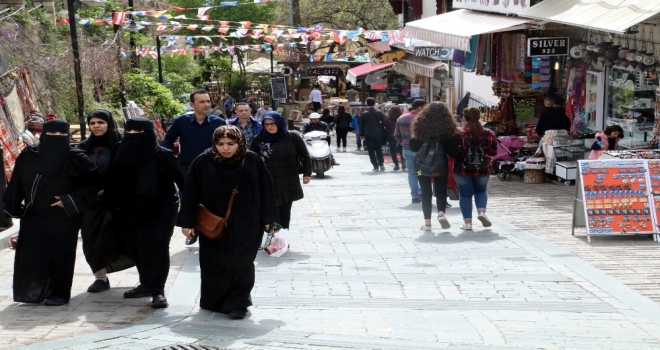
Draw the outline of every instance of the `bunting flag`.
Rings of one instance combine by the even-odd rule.
[[[125,12],[116,12],[113,14],[112,23],[114,25],[122,25],[124,21],[125,17]]]
[[[204,20],[208,20],[209,18],[209,16],[204,14],[206,11],[212,7],[203,7],[198,9],[197,18]]]

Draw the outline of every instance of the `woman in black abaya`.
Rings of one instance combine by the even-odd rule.
[[[124,136],[112,161],[107,177],[107,185],[104,191],[104,200],[119,230],[129,245],[129,257],[135,262],[139,275],[140,285],[124,293],[124,298],[138,298],[152,296],[152,308],[163,308],[169,306],[164,295],[164,288],[170,266],[169,245],[176,219],[178,204],[178,197],[176,192],[175,183],[181,188],[185,178],[185,174],[172,152],[158,145],[154,125],[149,119],[139,117],[130,119],[126,123]]]
[[[21,222],[14,266],[13,291],[15,302],[40,303],[50,306],[61,306],[70,301],[78,233],[83,219],[82,213],[93,203],[97,191],[93,184],[97,181],[96,165],[80,150],[70,148],[69,139],[69,124],[65,121],[57,119],[44,123],[39,146],[28,146],[17,158],[12,176],[3,199],[8,213],[14,217],[21,217]]]
[[[103,192],[99,191],[98,197],[90,209],[85,212],[81,230],[82,242],[84,255],[94,274],[96,280],[86,291],[93,293],[107,290],[111,287],[106,274],[135,266],[133,262],[127,257],[119,255],[117,248],[116,234],[111,216],[101,204]],[[79,148],[85,152],[96,165],[101,178],[98,184],[99,190],[103,188],[104,181],[109,168],[113,150],[120,142],[121,136],[117,130],[117,126],[110,112],[103,110],[94,110],[87,116],[87,122],[91,133],[90,137],[80,143]]]
[[[252,305],[250,294],[255,282],[255,272],[254,261],[260,245],[264,230],[278,220],[278,211],[270,176],[262,160],[255,153],[248,151],[245,138],[242,132],[235,126],[222,126],[215,130],[213,137],[214,146],[207,150],[192,163],[185,183],[183,200],[177,222],[185,236],[192,237],[197,207],[200,203],[216,215],[224,216],[233,190],[238,183],[238,193],[233,204],[231,216],[222,239],[212,240],[199,233],[199,254],[201,273],[201,291],[200,308],[228,314],[232,319],[241,319],[245,317],[248,307]]]

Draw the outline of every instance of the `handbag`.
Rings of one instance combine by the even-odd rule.
[[[211,239],[222,239],[224,236],[224,230],[227,226],[227,223],[230,217],[233,203],[238,192],[238,188],[240,183],[240,179],[239,182],[233,190],[228,204],[227,211],[224,217],[221,217],[215,214],[201,204],[198,205],[196,215],[195,230],[201,233]],[[245,160],[244,159],[240,169],[243,168]]]

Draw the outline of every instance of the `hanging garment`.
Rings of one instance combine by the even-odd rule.
[[[487,47],[489,43],[488,37],[491,35],[487,34],[479,35],[479,39],[477,52],[476,65],[475,69],[477,75],[484,75],[484,66],[487,59],[486,55]]]
[[[19,133],[23,133],[25,128],[25,115],[22,108],[20,99],[17,91],[17,87],[15,85],[12,90],[5,98],[5,102],[8,109],[10,115],[13,120],[14,124],[19,132]]]
[[[469,72],[474,71],[477,53],[479,39],[479,35],[475,35],[471,37],[470,42],[470,52],[465,52],[465,57],[464,70]]]
[[[515,61],[514,62],[515,70],[519,72],[525,71],[526,46],[526,35],[522,33],[517,33],[519,34],[514,34]]]
[[[515,43],[515,39],[513,34],[507,33],[501,33],[500,36],[501,47],[500,54],[501,58],[500,60],[501,74],[500,78],[505,82],[512,82],[516,81],[517,76],[514,64],[515,49],[514,47]]]
[[[492,47],[493,43],[493,35],[491,34],[487,34],[486,37],[487,38],[486,43],[486,48],[484,60],[485,61],[483,69],[483,75],[487,76],[491,76],[492,74],[491,66],[492,62],[491,55],[493,51]]]

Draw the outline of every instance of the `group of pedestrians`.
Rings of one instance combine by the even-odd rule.
[[[194,90],[190,104],[194,112],[176,118],[161,145],[158,144],[153,121],[143,118],[133,118],[126,121],[123,136],[119,132],[110,112],[102,110],[92,111],[87,118],[92,135],[77,148],[70,148],[69,124],[61,119],[45,122],[39,145],[27,147],[19,156],[3,199],[8,214],[22,219],[15,258],[13,291],[15,301],[56,306],[67,304],[71,296],[78,231],[82,232],[84,254],[95,280],[87,292],[101,292],[110,289],[108,274],[136,266],[140,284],[124,293],[125,298],[151,297],[151,306],[158,309],[169,306],[163,291],[170,267],[169,244],[176,225],[188,239],[199,238],[201,281],[201,308],[224,313],[235,319],[243,318],[251,304],[250,292],[254,285],[254,262],[264,232],[273,232],[280,227],[289,228],[292,203],[304,197],[296,165],[302,161],[303,183],[310,183],[311,165],[308,153],[300,135],[289,131],[283,117],[276,112],[267,112],[256,129],[249,130],[247,124],[227,125],[224,119],[209,114],[211,107],[209,95],[205,90]],[[202,206],[218,216],[225,215],[234,189],[236,193],[231,214],[222,239],[215,240],[202,235],[195,229],[198,209]],[[170,149],[178,139],[181,152],[175,157]]]
[[[443,102],[426,103],[423,99],[413,101],[410,112],[397,118],[393,137],[402,149],[402,155],[408,171],[408,182],[413,203],[422,203],[424,223],[420,230],[432,231],[432,197],[436,196],[437,219],[443,230],[452,227],[446,217],[448,180],[453,177],[458,186],[460,207],[464,223],[460,230],[472,230],[473,197],[478,214],[477,218],[484,227],[490,227],[492,223],[486,214],[487,202],[487,187],[490,175],[489,158],[497,153],[497,140],[492,131],[483,128],[480,121],[480,111],[476,108],[466,109],[463,114],[464,127],[458,127],[456,119]],[[426,155],[430,155],[435,169],[431,174],[423,173],[420,168]],[[438,152],[441,157],[434,157],[434,152]],[[431,148],[430,154],[421,154],[422,151],[428,152]],[[395,116],[398,112],[396,111],[390,115]],[[393,160],[397,155],[393,152]]]

